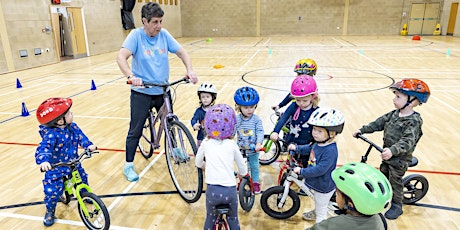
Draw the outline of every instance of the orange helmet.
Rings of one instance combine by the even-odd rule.
[[[390,86],[390,89],[395,89],[407,95],[415,97],[421,102],[419,103],[426,103],[430,95],[430,90],[427,84],[421,80],[412,78],[413,79],[404,79]]]
[[[72,105],[72,99],[68,98],[49,98],[40,104],[36,112],[36,116],[39,123],[46,126],[50,126],[54,124],[54,123],[65,115]]]

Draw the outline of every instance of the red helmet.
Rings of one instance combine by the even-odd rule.
[[[427,84],[424,82],[418,79],[413,78],[411,79],[404,79],[398,82],[391,86],[390,85],[390,89],[396,89],[402,93],[415,97],[422,103],[426,103],[430,95],[430,90]]]
[[[68,98],[49,98],[40,104],[36,112],[36,117],[40,124],[47,126],[53,125],[55,121],[56,121],[61,118],[65,115],[72,105],[72,99]]]

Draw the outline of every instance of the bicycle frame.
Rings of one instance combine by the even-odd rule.
[[[289,191],[292,184],[293,183],[297,184],[309,197],[313,198],[314,196],[313,194],[308,187],[304,184],[305,178],[304,179],[302,175],[297,175],[299,174],[294,173],[293,169],[289,168],[287,174],[288,172],[288,175],[282,186],[284,187],[284,191],[280,201],[278,205],[279,208],[282,208],[288,196]]]
[[[203,182],[202,173],[201,169],[196,168],[190,159],[196,154],[197,150],[193,137],[188,129],[178,118],[172,111],[172,103],[171,94],[167,91],[169,87],[182,82],[188,82],[188,78],[183,78],[173,82],[165,84],[159,84],[144,82],[143,87],[162,87],[164,102],[156,114],[150,108],[149,115],[146,120],[148,124],[143,127],[143,133],[140,141],[145,141],[144,144],[139,143],[138,145],[144,157],[147,159],[151,157],[154,149],[160,148],[160,142],[163,131],[165,144],[164,149],[169,172],[175,186],[180,195],[186,202],[191,203],[195,202],[201,197]],[[190,179],[193,170],[197,170],[197,180]],[[148,145],[149,150],[145,149]],[[194,186],[196,181],[197,188]]]
[[[92,193],[92,191],[90,187],[82,181],[80,174],[77,168],[73,166],[72,170],[73,170],[71,174],[72,175],[69,179],[68,175],[64,180],[64,192],[66,192],[70,195],[74,195],[81,206],[82,209],[85,215],[88,216],[89,212],[84,204],[80,191],[85,188],[87,192]],[[75,187],[75,192],[74,190]]]

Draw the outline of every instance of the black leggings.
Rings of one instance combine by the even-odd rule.
[[[126,140],[126,162],[133,162],[135,154],[138,144],[140,138],[142,134],[142,130],[149,113],[149,110],[153,108],[158,112],[164,102],[163,95],[149,95],[141,93],[131,90],[130,103],[130,124],[129,129]],[[169,91],[168,93],[169,97],[171,98]]]

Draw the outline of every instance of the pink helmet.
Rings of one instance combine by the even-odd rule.
[[[317,92],[317,87],[316,82],[313,77],[306,75],[301,75],[296,77],[292,83],[291,88],[291,95],[294,97],[302,97],[310,95],[316,96]]]
[[[224,139],[229,138],[233,136],[236,122],[236,116],[233,108],[226,104],[217,104],[209,108],[205,115],[204,124],[207,135],[211,138],[216,139]]]

